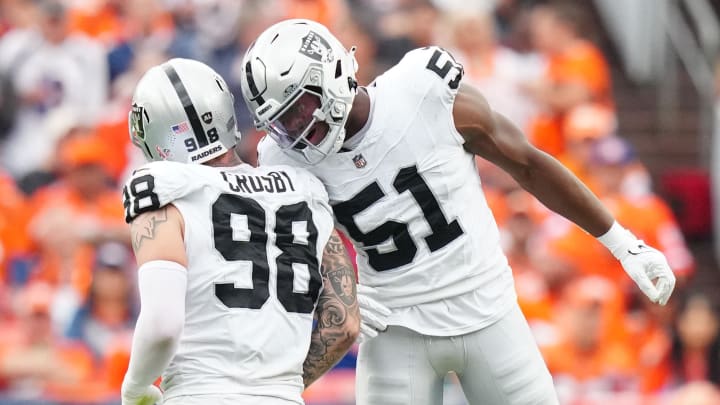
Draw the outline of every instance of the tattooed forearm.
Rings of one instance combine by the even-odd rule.
[[[140,216],[133,221],[130,226],[131,232],[133,249],[136,253],[140,248],[144,240],[150,240],[155,239],[157,227],[161,224],[167,221],[168,217],[167,212],[167,207],[164,207],[159,210],[147,213]]]
[[[344,330],[343,324],[347,319],[347,311],[342,304],[338,306],[337,299],[321,298],[317,311],[318,323],[316,328],[312,333],[309,351],[303,365],[303,380],[306,388],[331,368],[347,351],[355,339],[351,337],[349,332]]]
[[[303,376],[305,387],[310,385],[340,360],[354,342],[359,332],[360,319],[356,294],[356,281],[354,271],[341,240],[334,232],[324,250],[322,268],[324,289],[319,299],[316,311],[317,327],[312,333],[310,348],[303,366]]]

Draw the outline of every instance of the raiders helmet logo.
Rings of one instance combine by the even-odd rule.
[[[353,157],[352,160],[356,167],[356,168],[360,169],[365,167],[367,164],[367,162],[361,153]]]
[[[213,119],[212,112],[207,112],[203,114],[202,115],[201,117],[204,123],[209,124],[211,123]]]
[[[330,62],[334,59],[333,57],[332,50],[328,42],[314,31],[310,31],[303,39],[299,52],[315,60],[325,63]]]
[[[130,130],[133,137],[144,141],[145,137],[143,120],[144,108],[135,104],[133,104],[130,116]]]

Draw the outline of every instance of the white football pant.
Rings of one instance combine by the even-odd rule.
[[[285,400],[283,399],[264,396],[234,395],[190,395],[186,396],[177,396],[164,401],[162,405],[299,405],[299,402]]]
[[[360,345],[357,365],[356,404],[361,405],[441,405],[443,401],[443,383],[448,372],[455,372],[470,405],[557,405],[558,401],[550,374],[543,360],[522,312],[517,305],[497,322],[483,329],[464,335],[452,337],[439,337],[422,335],[405,327],[391,326],[377,337]]]

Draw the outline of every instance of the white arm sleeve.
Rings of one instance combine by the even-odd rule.
[[[141,307],[133,337],[129,367],[123,382],[123,391],[130,392],[143,390],[157,379],[168,365],[175,352],[183,328],[185,315],[185,300],[187,280],[187,269],[176,262],[156,260],[143,264],[138,271],[138,279]]]

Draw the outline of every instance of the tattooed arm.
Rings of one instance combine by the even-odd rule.
[[[171,204],[157,210],[141,214],[131,222],[130,229],[132,246],[136,257],[138,266],[153,260],[166,260],[176,262],[184,266],[188,265],[187,261],[183,237],[184,231],[184,224],[182,216],[175,206]]]
[[[359,333],[360,325],[360,317],[356,294],[356,279],[353,267],[338,233],[334,230],[324,250],[321,269],[324,287],[320,296],[315,313],[317,320],[317,325],[312,334],[309,352],[303,365],[303,380],[306,388],[326,372],[342,358],[355,341]]]
[[[121,393],[123,404],[130,404],[162,402],[159,390],[152,385],[168,365],[175,352],[183,330],[185,315],[185,297],[187,281],[187,258],[184,245],[182,216],[175,206],[169,205],[155,211],[144,213],[135,218],[130,225],[133,247],[138,265],[138,282],[140,301],[140,312],[134,332],[128,370],[123,381]]]

